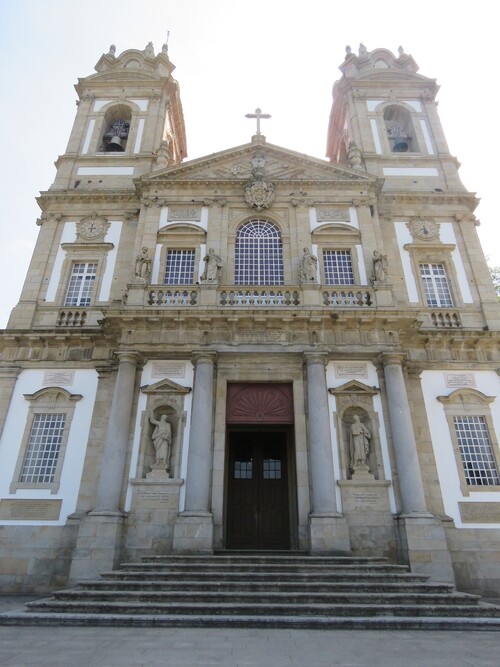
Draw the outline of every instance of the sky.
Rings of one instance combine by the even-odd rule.
[[[498,24],[492,0],[421,0],[417,3],[325,0],[97,0],[0,0],[0,329],[6,326],[10,311],[18,301],[39,228],[35,224],[40,212],[35,197],[49,188],[55,176],[54,160],[64,153],[76,112],[74,83],[92,73],[99,58],[114,43],[118,54],[130,48],[143,49],[150,40],[158,53],[168,36],[169,58],[175,65],[174,77],[179,81],[187,134],[188,160],[249,142],[256,124],[244,116],[258,107],[273,117],[261,123],[268,142],[324,159],[333,83],[339,78],[347,44],[356,54],[361,41],[369,49],[386,48],[396,54],[400,44],[419,64],[419,73],[436,80],[440,86],[438,110],[451,153],[459,159],[462,183],[482,200],[475,212],[481,223],[478,232],[490,265],[500,265],[500,231],[496,212],[497,187],[494,163],[499,132],[495,130],[500,98],[497,80]]]

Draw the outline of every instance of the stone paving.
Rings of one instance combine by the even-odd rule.
[[[5,667],[161,667],[165,665],[184,667],[219,665],[235,667],[255,666],[264,667],[298,666],[303,667],[397,667],[495,667],[499,664],[500,632],[347,631],[169,628],[47,627],[2,626],[0,630],[0,666]],[[24,601],[34,598],[0,597],[0,613],[20,609]]]

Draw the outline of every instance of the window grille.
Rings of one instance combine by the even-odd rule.
[[[352,263],[351,252],[348,250],[323,250],[323,260],[325,284],[330,285],[349,285],[355,283]]]
[[[266,220],[256,219],[245,223],[238,231],[235,250],[235,284],[260,285],[284,285],[283,254],[282,241],[279,229],[273,224]]]
[[[74,262],[65,301],[65,306],[86,306],[90,305],[97,271],[97,263]]]
[[[35,414],[29,438],[25,457],[21,471],[19,481],[25,483],[52,483],[54,479],[56,468],[62,442],[66,418],[66,414]]]
[[[169,250],[167,256],[164,281],[164,284],[178,285],[187,284],[193,284],[194,276],[195,254],[195,249],[185,250]]]
[[[500,484],[498,470],[485,418],[481,416],[457,416],[453,418],[467,485],[473,486],[496,485]]]
[[[453,307],[453,302],[444,264],[436,263],[424,263],[420,265],[421,278],[423,282],[427,306],[432,307]]]

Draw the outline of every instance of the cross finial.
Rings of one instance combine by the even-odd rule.
[[[253,114],[252,113],[246,114],[246,118],[256,118],[257,120],[257,130],[256,134],[261,136],[260,127],[260,119],[267,119],[271,118],[271,114],[263,114],[260,108],[257,108]]]

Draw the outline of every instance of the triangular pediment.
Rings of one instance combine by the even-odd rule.
[[[375,387],[371,387],[357,380],[351,380],[336,388],[331,388],[328,390],[330,394],[334,395],[357,394],[362,394],[366,396],[371,396],[376,395],[380,391]]]
[[[191,388],[180,385],[169,379],[165,378],[153,384],[141,386],[141,392],[147,395],[170,394],[187,394],[191,392]]]
[[[244,183],[252,179],[252,172],[256,156],[262,157],[267,179],[275,183],[284,182],[358,182],[364,185],[377,182],[377,177],[345,166],[341,166],[265,142],[254,142],[216,153],[157,171],[138,179],[144,185],[156,183],[168,183],[178,181],[237,181]]]

